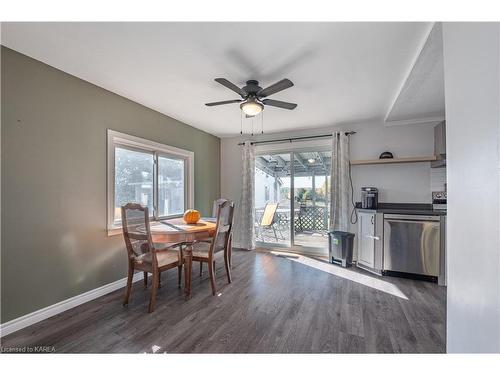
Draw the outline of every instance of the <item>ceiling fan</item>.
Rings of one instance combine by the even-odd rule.
[[[288,79],[283,79],[268,87],[263,89],[256,80],[248,80],[245,87],[240,88],[226,79],[224,78],[216,78],[215,81],[235,92],[240,95],[242,99],[238,99],[207,103],[206,106],[214,106],[235,103],[241,103],[240,107],[247,117],[253,117],[261,113],[266,105],[291,110],[296,108],[298,104],[269,99],[266,98],[269,96],[293,86],[293,82]]]

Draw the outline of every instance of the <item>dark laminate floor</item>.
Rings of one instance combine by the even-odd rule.
[[[155,313],[147,314],[149,290],[145,291],[141,281],[134,285],[129,306],[125,308],[121,306],[122,290],[114,292],[10,335],[2,339],[2,346],[54,346],[57,352],[165,352],[256,353],[409,352],[445,352],[445,289],[432,283],[388,277],[380,278],[353,268],[347,270],[307,258],[285,258],[266,253],[233,251],[233,283],[228,286],[221,263],[218,267],[217,278],[221,296],[211,297],[207,273],[200,279],[198,275],[198,264],[194,267],[193,298],[186,302],[176,284],[176,269],[164,273]]]

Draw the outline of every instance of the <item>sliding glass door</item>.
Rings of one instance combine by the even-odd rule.
[[[330,197],[330,171],[331,151],[326,150],[316,151],[309,150],[295,151],[262,154],[256,155],[255,166],[255,233],[257,245],[265,247],[287,247],[294,251],[326,255],[328,248],[328,232]]]
[[[291,210],[292,204],[291,199],[292,195],[291,190],[291,172],[290,167],[291,153],[282,153],[280,154],[266,154],[257,156],[255,162],[255,229],[256,241],[265,244],[271,244],[281,246],[291,246]]]
[[[305,250],[317,250],[314,252],[321,252],[328,249],[328,238],[327,234],[329,222],[330,192],[330,166],[331,152],[313,152],[293,153],[297,162],[294,167],[294,195],[295,209],[294,232],[294,245],[302,247]]]

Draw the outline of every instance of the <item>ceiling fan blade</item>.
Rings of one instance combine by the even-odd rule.
[[[266,97],[273,94],[293,86],[293,82],[288,79],[282,79],[282,80],[270,86],[259,91],[257,94],[258,97]]]
[[[266,105],[277,107],[285,109],[292,110],[296,108],[298,104],[286,102],[270,99],[266,99],[262,102]]]
[[[243,98],[245,98],[247,95],[246,91],[245,91],[229,81],[227,79],[223,78],[216,78],[215,81],[228,88],[233,91],[237,93]]]
[[[231,100],[215,102],[206,103],[205,105],[208,106],[214,106],[228,104],[235,103],[239,103],[243,101],[244,100],[236,99],[235,100]]]

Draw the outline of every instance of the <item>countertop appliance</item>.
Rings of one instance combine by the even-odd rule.
[[[414,215],[392,214],[384,214],[384,236],[383,267],[384,273],[391,272],[428,276],[435,280],[440,276],[440,270],[443,242],[441,236],[445,234],[440,220],[444,216],[432,215]]]
[[[432,192],[432,200],[433,210],[446,210],[447,208],[447,192],[445,191],[440,191],[436,192]]]
[[[378,205],[378,189],[374,187],[362,187],[361,198],[361,208],[366,209],[376,209]]]

